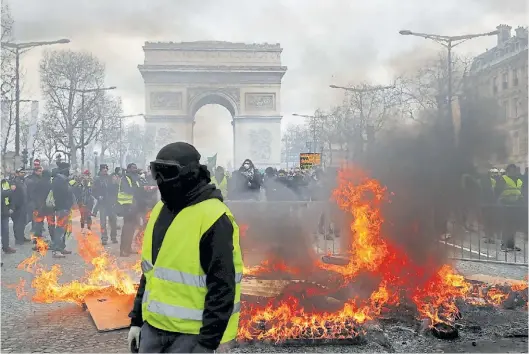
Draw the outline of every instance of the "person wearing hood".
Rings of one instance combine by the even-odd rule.
[[[231,189],[233,197],[230,199],[239,200],[246,200],[251,199],[258,200],[260,195],[261,181],[261,176],[259,171],[255,167],[253,163],[250,159],[246,159],[238,170],[233,174],[232,179],[233,183]]]
[[[51,247],[54,258],[64,258],[66,254],[71,254],[72,252],[66,249],[65,240],[70,221],[71,210],[75,203],[75,199],[73,191],[69,181],[69,172],[70,164],[65,162],[60,162],[55,172],[51,188],[53,197],[56,222],[56,226],[52,236],[52,245]]]
[[[142,254],[142,277],[130,316],[131,322],[128,338],[129,347],[142,353],[169,352],[203,353],[214,352],[220,345],[235,340],[238,331],[243,264],[239,240],[239,229],[229,208],[224,204],[221,192],[212,184],[207,166],[200,164],[200,153],[191,145],[180,141],[163,147],[158,153],[155,161],[151,162],[151,172],[160,190],[161,200],[153,209],[145,230]]]

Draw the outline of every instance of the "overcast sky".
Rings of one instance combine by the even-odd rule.
[[[509,24],[514,27],[527,23],[527,0],[399,0],[138,0],[4,0],[10,4],[15,23],[15,36],[18,41],[51,40],[68,37],[73,42],[63,46],[70,49],[90,51],[107,65],[107,84],[117,86],[116,94],[122,96],[126,115],[144,111],[143,81],[137,67],[143,60],[142,44],[146,41],[176,41],[217,40],[243,42],[279,42],[283,48],[282,63],[289,68],[283,79],[281,100],[284,123],[296,122],[291,113],[310,113],[319,107],[328,107],[340,99],[340,93],[327,87],[332,83],[344,85],[369,80],[384,84],[392,79],[395,63],[406,63],[415,53],[439,50],[435,44],[417,37],[405,37],[398,34],[399,29],[450,35],[492,31],[500,22]],[[23,56],[22,65],[26,72],[24,98],[39,98],[38,64],[42,53],[38,47]],[[227,110],[206,108],[198,112],[197,126],[218,118],[220,132],[232,135]],[[496,45],[496,38],[483,38],[470,41],[455,49],[463,55],[477,54]],[[204,141],[206,150],[216,151],[222,143]]]

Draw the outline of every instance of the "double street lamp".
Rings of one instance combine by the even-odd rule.
[[[54,40],[56,41],[48,41],[28,42],[22,43],[2,42],[1,45],[6,48],[13,49],[11,50],[15,55],[15,156],[19,156],[20,148],[20,55],[35,47],[48,45],[59,44],[65,44],[70,43],[69,39],[63,38],[65,39]]]
[[[446,99],[448,103],[447,122],[451,129],[449,130],[453,130],[452,95],[453,97],[452,90],[452,48],[466,41],[474,38],[497,35],[498,31],[494,31],[482,33],[461,35],[457,36],[446,36],[442,35],[413,32],[410,30],[400,30],[398,34],[416,36],[435,41],[447,49],[447,74],[448,78],[447,89],[447,95]]]

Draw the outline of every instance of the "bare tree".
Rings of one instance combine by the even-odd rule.
[[[122,128],[121,123],[121,117],[123,112],[122,107],[122,103],[120,98],[115,98],[107,97],[107,98],[100,107],[101,112],[99,112],[101,119],[101,129],[96,140],[101,144],[101,159],[103,160],[105,155],[112,145],[119,144],[120,142],[120,132]]]
[[[90,53],[67,51],[47,51],[40,63],[41,82],[44,98],[46,102],[46,110],[48,117],[56,119],[55,124],[64,135],[58,134],[58,143],[66,148],[65,153],[69,155],[72,165],[77,166],[77,152],[81,147],[86,146],[95,139],[100,130],[105,104],[108,100],[103,91],[97,91],[85,94],[83,99],[83,95],[80,90],[99,88],[103,87],[105,72],[104,65]],[[84,135],[81,131],[84,119]]]
[[[282,147],[283,152],[284,160],[287,165],[287,167],[291,164],[295,165],[299,164],[299,154],[306,152],[310,149],[311,137],[309,128],[307,124],[302,124],[300,125],[289,125],[283,134],[282,138],[283,148]]]
[[[8,99],[9,93],[14,90],[15,80],[14,53],[2,45],[1,50],[0,74],[1,84],[1,99],[4,100]],[[2,1],[1,8],[1,42],[8,42],[13,40],[13,31],[14,21],[11,15],[10,7],[6,1]],[[2,125],[4,130],[6,128]]]
[[[448,67],[446,59],[446,54],[443,52],[437,54],[437,56],[425,62],[421,67],[413,69],[413,71],[402,73],[401,77],[397,80],[397,86],[401,97],[400,107],[401,111],[406,117],[418,122],[424,123],[435,120],[448,106],[447,91],[448,93]],[[452,72],[452,91],[457,95],[462,92],[463,88],[464,79],[468,74],[471,63],[471,58],[459,57],[453,55]]]
[[[148,129],[144,126],[137,124],[132,124],[125,127],[125,136],[123,140],[123,145],[126,149],[123,155],[127,157],[127,161],[135,163],[141,166],[145,167],[148,161],[147,160],[154,151],[154,144],[152,143],[154,140],[154,131]]]
[[[400,94],[395,85],[384,87],[371,85],[367,83],[363,83],[349,88],[346,92],[346,97],[342,113],[345,119],[342,129],[346,134],[348,152],[352,154],[352,158],[356,160],[363,156],[366,143],[371,147],[374,143],[376,133],[382,129],[389,118],[395,115],[395,112],[401,101]]]
[[[42,154],[48,162],[48,165],[52,163],[54,157],[59,149],[58,141],[57,137],[59,133],[53,129],[53,126],[49,124],[49,120],[45,119],[38,123],[37,129],[38,133],[35,139],[35,147],[38,154]]]

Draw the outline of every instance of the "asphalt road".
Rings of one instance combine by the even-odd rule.
[[[1,352],[127,352],[126,338],[128,330],[98,333],[88,313],[79,306],[72,304],[35,304],[25,298],[21,300],[17,299],[15,292],[9,285],[18,283],[20,278],[26,279],[27,283],[31,283],[31,275],[15,267],[32,253],[30,244],[18,247],[16,254],[2,256],[1,291],[2,298],[1,307]],[[235,349],[235,352],[438,352],[527,352],[527,338],[508,337],[514,329],[527,333],[527,312],[519,310],[471,309],[465,312],[461,323],[464,327],[460,332],[460,339],[453,341],[443,341],[426,334],[417,334],[414,330],[414,323],[382,322],[378,324],[381,331],[369,336],[363,345],[338,345],[289,347],[266,344],[249,345]],[[51,254],[46,255],[44,261],[48,265],[60,263],[64,271],[61,281],[67,281],[81,276],[84,272],[85,265],[76,251],[75,239],[68,239],[68,248],[75,252],[65,259],[57,260],[51,258]],[[511,277],[521,278],[527,272],[527,268],[496,265],[484,265],[480,263],[464,262],[456,266],[467,272],[495,275],[502,271]],[[107,249],[113,254],[118,255],[118,245],[110,245]],[[136,259],[136,255],[129,258],[130,263]]]

